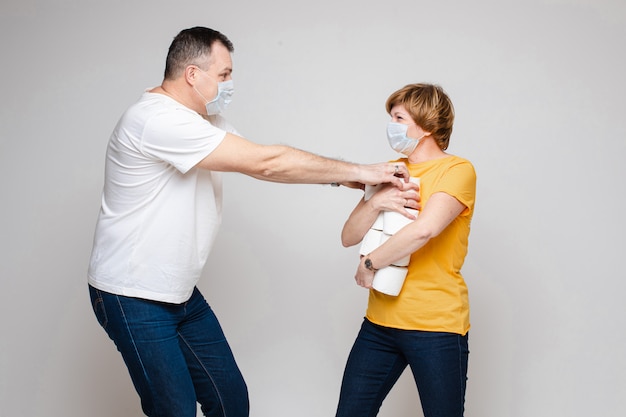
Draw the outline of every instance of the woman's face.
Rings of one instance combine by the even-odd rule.
[[[402,104],[397,104],[392,107],[390,114],[393,122],[398,123],[404,124],[408,126],[407,133],[407,137],[415,139],[420,139],[425,136],[427,132],[426,132],[414,122],[410,115]]]

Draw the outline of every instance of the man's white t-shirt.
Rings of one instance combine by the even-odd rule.
[[[227,132],[237,133],[221,116],[211,116],[208,121],[192,110],[163,94],[145,92],[140,99],[123,114],[111,136],[106,154],[105,177],[101,209],[98,217],[88,275],[90,285],[109,293],[172,303],[182,303],[189,299],[203,269],[221,222],[222,189],[220,173],[194,167],[221,143]]]

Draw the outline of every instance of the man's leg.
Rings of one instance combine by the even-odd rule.
[[[180,345],[186,359],[188,367],[192,377],[197,399],[205,416],[216,417],[247,417],[249,413],[249,404],[247,387],[218,321],[214,313],[199,291],[195,289],[192,296],[185,306],[186,310],[185,318],[179,326],[179,335]]]
[[[109,336],[115,343],[125,362],[134,385],[140,397],[143,411],[148,417],[196,417],[196,397],[192,380],[185,357],[181,351],[178,332],[178,324],[184,313],[184,305],[162,303],[111,294],[89,287],[95,315]]]

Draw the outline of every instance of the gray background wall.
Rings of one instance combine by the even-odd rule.
[[[472,323],[467,416],[622,416],[626,414],[624,271],[623,210],[625,135],[626,5],[618,0],[438,1],[399,0],[392,2],[335,1],[136,1],[4,0],[0,6],[0,136],[1,249],[0,276],[0,417],[45,416],[141,416],[138,401],[119,355],[93,317],[87,297],[86,270],[103,178],[104,153],[108,137],[120,114],[147,88],[160,83],[168,44],[179,30],[199,24],[227,33],[235,44],[235,100],[226,115],[246,137],[261,143],[285,143],[324,155],[367,163],[395,158],[386,142],[384,101],[393,90],[414,81],[441,83],[455,102],[458,117],[449,152],[472,159],[478,172],[478,198],[465,274],[471,293]],[[358,250],[341,248],[338,233],[361,192],[342,188],[262,183],[238,174],[226,174],[224,224],[200,285],[220,318],[249,385],[253,416],[334,416],[343,365],[363,315],[368,293],[353,283]],[[407,371],[382,407],[381,416],[421,415],[414,386]]]

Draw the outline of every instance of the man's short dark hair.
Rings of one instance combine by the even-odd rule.
[[[223,34],[215,30],[204,27],[195,27],[183,30],[174,38],[169,48],[164,75],[165,79],[175,79],[183,72],[188,65],[197,64],[210,56],[212,46],[215,42],[219,42],[232,53],[234,49],[232,42]]]

